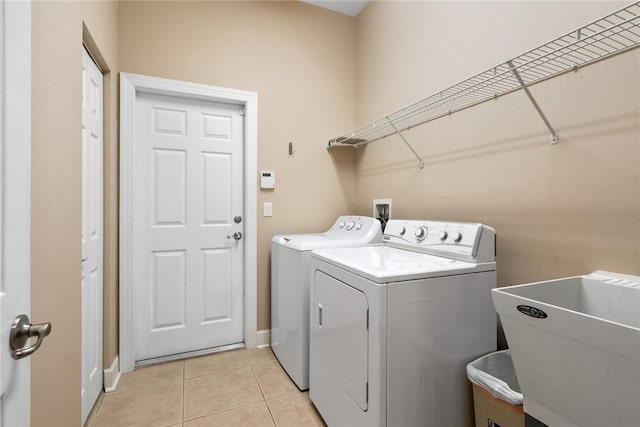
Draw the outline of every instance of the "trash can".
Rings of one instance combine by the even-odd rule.
[[[473,391],[475,422],[476,427],[525,427],[524,412],[522,408],[523,397],[520,391],[509,349],[488,354],[472,362],[467,365],[467,375],[473,386]]]

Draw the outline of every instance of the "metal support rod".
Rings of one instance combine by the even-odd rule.
[[[544,122],[548,129],[551,134],[551,143],[556,145],[558,141],[558,137],[556,132],[544,114],[541,108],[529,90],[526,84],[521,77],[511,60],[505,61],[509,66],[512,72],[520,84],[526,94],[532,103],[538,113]]]
[[[424,162],[423,160],[412,147],[402,134],[397,128],[394,123],[390,120],[388,116],[386,117],[385,117],[388,122],[393,128],[398,135],[411,151],[418,160],[419,162],[419,168],[422,169],[424,168]]]

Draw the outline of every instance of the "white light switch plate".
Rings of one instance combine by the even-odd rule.
[[[266,217],[271,217],[272,215],[272,202],[264,202],[263,209],[263,216]]]

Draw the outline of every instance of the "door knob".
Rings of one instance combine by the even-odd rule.
[[[236,232],[232,235],[227,235],[227,239],[230,239],[232,237],[236,240],[240,240],[242,237],[242,233],[240,232]]]
[[[41,345],[45,337],[49,335],[52,328],[51,323],[36,324],[32,325],[29,318],[26,314],[21,314],[16,317],[13,322],[11,328],[10,338],[11,356],[15,359],[20,359],[29,356],[37,350]],[[36,343],[26,348],[23,348],[30,337],[37,337]]]

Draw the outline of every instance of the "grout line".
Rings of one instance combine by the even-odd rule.
[[[254,367],[248,355],[249,354],[246,354],[247,358],[249,361],[250,367],[257,382],[261,392],[264,399],[264,402],[266,406],[273,423],[274,426],[278,426],[277,425],[275,418],[267,400],[262,389],[262,387],[253,369]]]
[[[215,415],[221,414],[222,413],[239,409],[255,405],[262,403],[267,403],[264,401],[255,401],[257,402],[253,402],[232,407],[219,410],[216,411],[208,414],[200,415],[196,417],[183,421],[183,423],[185,422],[189,422],[200,419],[209,417]]]
[[[205,376],[235,370],[245,368],[250,366],[250,365],[247,361],[247,364],[242,366],[232,367],[209,372],[204,373],[187,377],[186,376],[186,369],[184,375],[184,381]]]
[[[182,409],[181,424],[184,424],[185,418],[185,406],[186,402],[185,397],[185,386],[186,362],[183,361],[183,368],[182,389]]]
[[[271,409],[268,403],[268,401],[265,401],[265,403],[266,405],[272,420],[274,426],[278,426],[277,425],[275,418]]]
[[[259,388],[263,398],[263,402],[264,400],[266,403],[266,398],[261,384],[257,377],[256,373],[255,373],[253,365],[252,366],[250,362],[249,366],[253,375],[254,378]],[[248,359],[248,354],[247,357]]]

